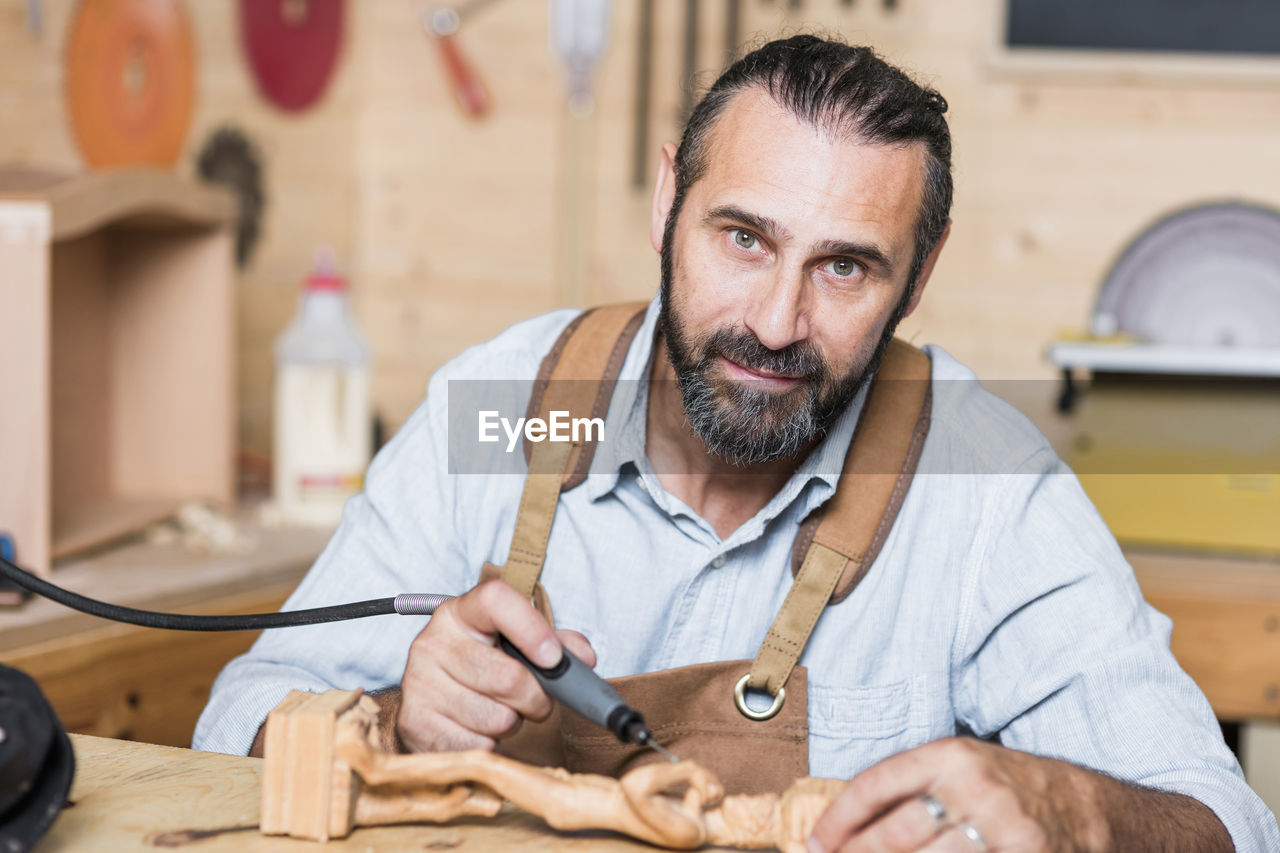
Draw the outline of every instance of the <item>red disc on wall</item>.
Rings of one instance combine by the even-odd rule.
[[[247,58],[261,94],[277,106],[288,111],[298,111],[309,107],[321,97],[336,65],[341,45],[346,0],[240,0],[241,36]]]
[[[192,36],[181,0],[82,0],[76,10],[66,47],[66,90],[73,135],[85,159],[95,168],[126,165],[172,166],[180,155],[193,108],[195,62]]]

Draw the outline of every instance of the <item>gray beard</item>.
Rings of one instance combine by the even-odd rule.
[[[780,350],[768,350],[749,332],[733,334],[723,330],[691,343],[672,307],[669,288],[664,281],[659,325],[663,333],[689,425],[711,454],[739,466],[765,463],[793,456],[822,436],[876,371],[905,308],[905,298],[896,309],[868,361],[832,383],[830,370],[817,352],[800,344]],[[800,386],[786,392],[771,392],[743,383],[730,382],[714,376],[715,356],[723,354],[743,365],[803,376]]]
[[[822,413],[811,386],[783,395],[755,389],[741,383],[723,387],[710,378],[707,370],[694,370],[677,376],[686,416],[693,430],[712,454],[737,465],[759,464],[794,455],[816,438],[824,435],[834,413]],[[803,393],[804,399],[797,402],[795,396]]]

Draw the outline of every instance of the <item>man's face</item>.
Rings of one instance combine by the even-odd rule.
[[[690,423],[712,453],[738,463],[762,462],[794,454],[824,431],[876,368],[899,320],[913,308],[921,287],[908,294],[906,284],[914,248],[913,229],[921,203],[925,157],[922,146],[887,147],[831,136],[799,121],[761,90],[747,90],[734,97],[711,130],[705,174],[689,188],[663,253],[662,328]],[[653,238],[660,245],[675,191],[670,168],[655,197]]]

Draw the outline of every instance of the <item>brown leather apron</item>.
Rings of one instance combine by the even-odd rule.
[[[793,584],[754,660],[706,663],[609,680],[624,699],[643,714],[659,742],[680,757],[699,761],[719,777],[728,793],[750,794],[783,791],[795,778],[809,774],[806,669],[796,664],[824,607],[847,597],[868,570],[887,537],[911,481],[930,422],[930,361],[923,352],[895,339],[870,390],[833,497],[801,524],[793,555]],[[528,413],[546,418],[551,410],[568,411],[574,416],[605,417],[625,355],[643,319],[644,304],[623,304],[593,309],[571,322],[541,365]],[[594,450],[593,443],[544,442],[525,445],[529,466],[507,563],[502,569],[486,563],[481,581],[498,576],[534,601],[554,625],[550,604],[538,581],[560,493],[584,482]],[[651,750],[626,744],[574,713],[557,713],[541,725],[525,722],[518,734],[501,742],[497,751],[528,762],[614,776],[660,757]],[[762,714],[751,710],[743,695],[747,689],[767,692],[773,703]]]

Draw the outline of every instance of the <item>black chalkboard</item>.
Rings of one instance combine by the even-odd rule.
[[[1137,51],[1165,51],[1240,54],[1280,54],[1280,0],[1007,0],[1005,44],[1015,48],[1091,49]]]

